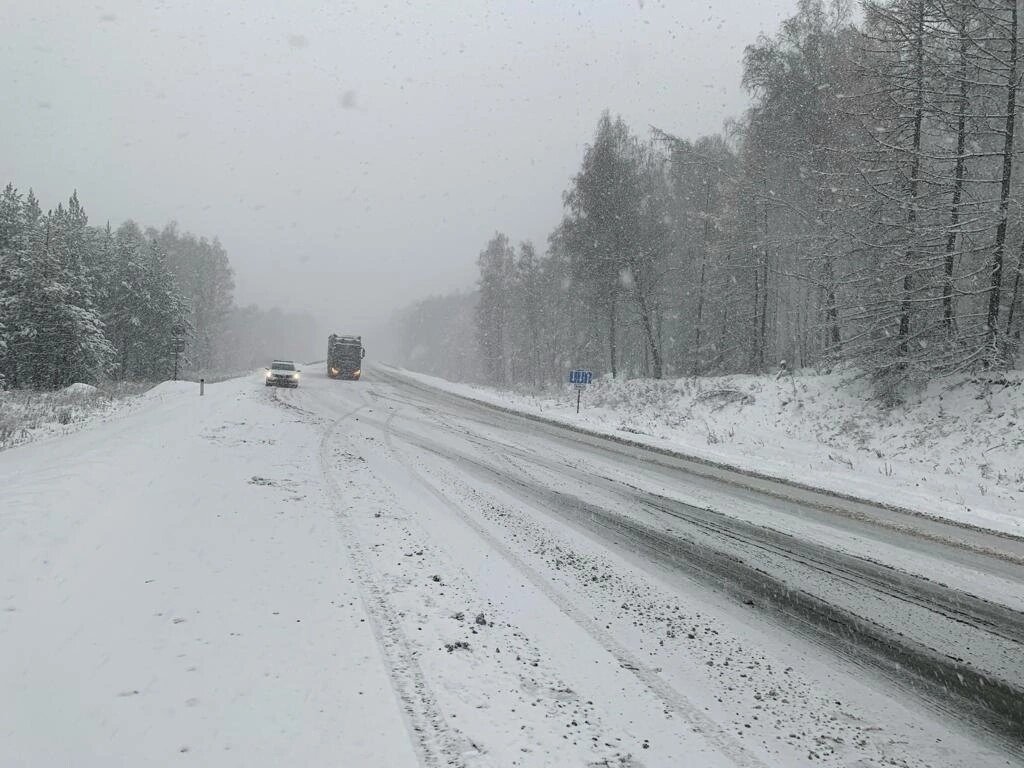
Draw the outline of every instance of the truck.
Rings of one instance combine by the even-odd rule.
[[[362,360],[365,355],[365,350],[362,345],[361,336],[331,334],[328,339],[327,372],[329,378],[337,379],[360,380]]]

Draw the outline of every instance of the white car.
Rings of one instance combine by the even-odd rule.
[[[279,386],[297,388],[299,384],[299,377],[300,371],[295,365],[294,361],[274,360],[271,367],[266,369],[265,380],[265,386]]]

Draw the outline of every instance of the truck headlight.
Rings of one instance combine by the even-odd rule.
[[[297,379],[299,378],[299,374],[298,373],[294,373],[292,376],[292,378]]]

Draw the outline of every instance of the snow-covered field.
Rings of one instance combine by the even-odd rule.
[[[376,381],[336,382],[308,369],[298,390],[268,390],[257,375],[210,385],[202,398],[194,384],[165,383],[138,397],[132,407],[73,433],[0,452],[0,766],[202,765],[207,766],[647,766],[895,766],[1010,765],[1014,759],[953,718],[942,703],[926,704],[874,671],[836,657],[808,636],[790,633],[752,607],[618,549],[551,514],[534,490],[487,480],[464,459],[479,451],[515,478],[520,461],[468,413],[445,412],[400,386]],[[630,504],[566,475],[551,476],[550,488],[592,495],[628,515]],[[526,450],[544,442],[526,427],[505,438]]]
[[[471,398],[579,427],[774,477],[998,531],[1024,535],[1024,373],[1017,370],[987,385],[968,378],[936,381],[923,392],[908,392],[902,405],[886,408],[872,393],[868,382],[851,374],[812,375],[801,373],[780,378],[741,375],[671,380],[598,380],[583,393],[581,413],[575,414],[576,393],[568,384],[562,391],[531,394],[456,383],[410,372],[405,373],[430,385]]]

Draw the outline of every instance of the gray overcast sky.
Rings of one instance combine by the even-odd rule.
[[[542,245],[561,215],[561,197],[604,108],[622,114],[637,132],[653,124],[687,137],[716,130],[746,104],[739,84],[741,51],[762,31],[770,33],[795,9],[796,0],[594,0],[590,2],[358,2],[173,0],[165,3],[118,0],[0,0],[0,69],[6,77],[0,95],[0,182],[34,188],[47,208],[77,188],[94,224],[131,218],[156,226],[176,219],[184,230],[221,237],[236,269],[239,302],[304,307],[332,326],[345,331],[420,296],[473,284],[475,256],[495,230]]]

